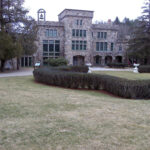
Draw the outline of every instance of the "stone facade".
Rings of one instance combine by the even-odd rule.
[[[58,22],[47,21],[43,20],[38,20],[38,26],[39,28],[37,45],[38,49],[34,56],[36,61],[41,61],[42,64],[48,58],[65,57],[68,61],[70,65],[79,65],[89,63],[93,65],[97,65],[101,66],[105,65],[110,62],[124,62],[125,60],[126,42],[122,40],[118,39],[118,26],[115,26],[110,22],[103,24],[92,24],[92,21],[94,12],[92,11],[80,10],[66,9],[58,15]],[[49,44],[54,42],[56,44]],[[44,42],[48,44],[44,44]],[[54,31],[54,36],[53,34]]]

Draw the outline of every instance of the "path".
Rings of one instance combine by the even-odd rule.
[[[7,77],[20,76],[28,76],[33,74],[33,68],[24,68],[17,71],[9,72],[0,73],[0,77]]]
[[[7,77],[22,76],[28,76],[33,75],[33,68],[23,68],[17,71],[16,71],[11,72],[13,71],[9,72],[11,71],[8,72],[0,73],[0,77]],[[92,66],[91,71],[132,71],[133,69],[132,68],[122,69],[107,68],[93,67]]]

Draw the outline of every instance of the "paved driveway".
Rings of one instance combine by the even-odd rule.
[[[11,72],[13,71],[9,72],[11,71],[8,72],[0,73],[0,77],[6,77],[21,76],[28,76],[33,75],[33,68],[23,68],[17,71],[16,71]],[[92,66],[91,71],[130,71],[134,70],[130,68],[125,69],[121,69],[107,68],[93,67]]]
[[[0,77],[7,77],[20,76],[28,76],[33,74],[33,68],[24,68],[17,71],[16,71],[11,72],[13,71],[9,72],[11,71],[8,72],[0,73]]]
[[[133,71],[133,69],[132,68],[118,69],[114,68],[110,68],[98,67],[91,67],[91,71]]]

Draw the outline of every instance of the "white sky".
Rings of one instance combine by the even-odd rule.
[[[97,21],[95,20],[102,21],[106,21],[109,19],[113,20],[118,16],[121,21],[125,18],[123,17],[127,17],[131,19],[135,19],[139,16],[140,16],[142,11],[141,7],[143,6],[144,0],[25,0],[25,2],[24,6],[30,11],[29,16],[30,14],[33,18],[37,19],[37,13],[38,9],[42,8],[46,10],[46,20],[49,21],[57,21],[58,19],[58,14],[62,11],[67,8],[70,9],[75,9],[90,10],[94,11],[94,17],[93,21]]]

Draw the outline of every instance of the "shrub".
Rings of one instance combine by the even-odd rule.
[[[146,80],[140,81],[123,79],[118,77],[115,77],[107,75],[89,74],[84,73],[70,72],[57,70],[53,70],[46,68],[41,68],[34,70],[33,74],[36,81],[39,82],[51,85],[59,86],[67,88],[80,88],[89,89],[100,90],[104,90],[113,94],[117,96],[120,96],[125,98],[140,99],[146,99],[150,98],[150,80]]]
[[[76,72],[80,72],[87,73],[88,71],[88,67],[86,66],[61,66],[63,67],[58,67],[59,70],[65,71]]]
[[[124,63],[108,63],[107,65],[112,68],[112,67],[115,68],[123,68],[128,66],[128,64]]]
[[[88,67],[86,66],[59,66],[57,67],[50,67],[51,70],[56,70],[65,71],[74,72],[78,72],[87,73],[88,71]]]
[[[53,58],[47,60],[49,66],[56,66],[54,67],[59,66],[66,66],[68,63],[66,59],[64,58],[51,59]]]
[[[140,65],[139,68],[139,72],[142,73],[150,73],[150,65],[142,65],[144,66]]]

